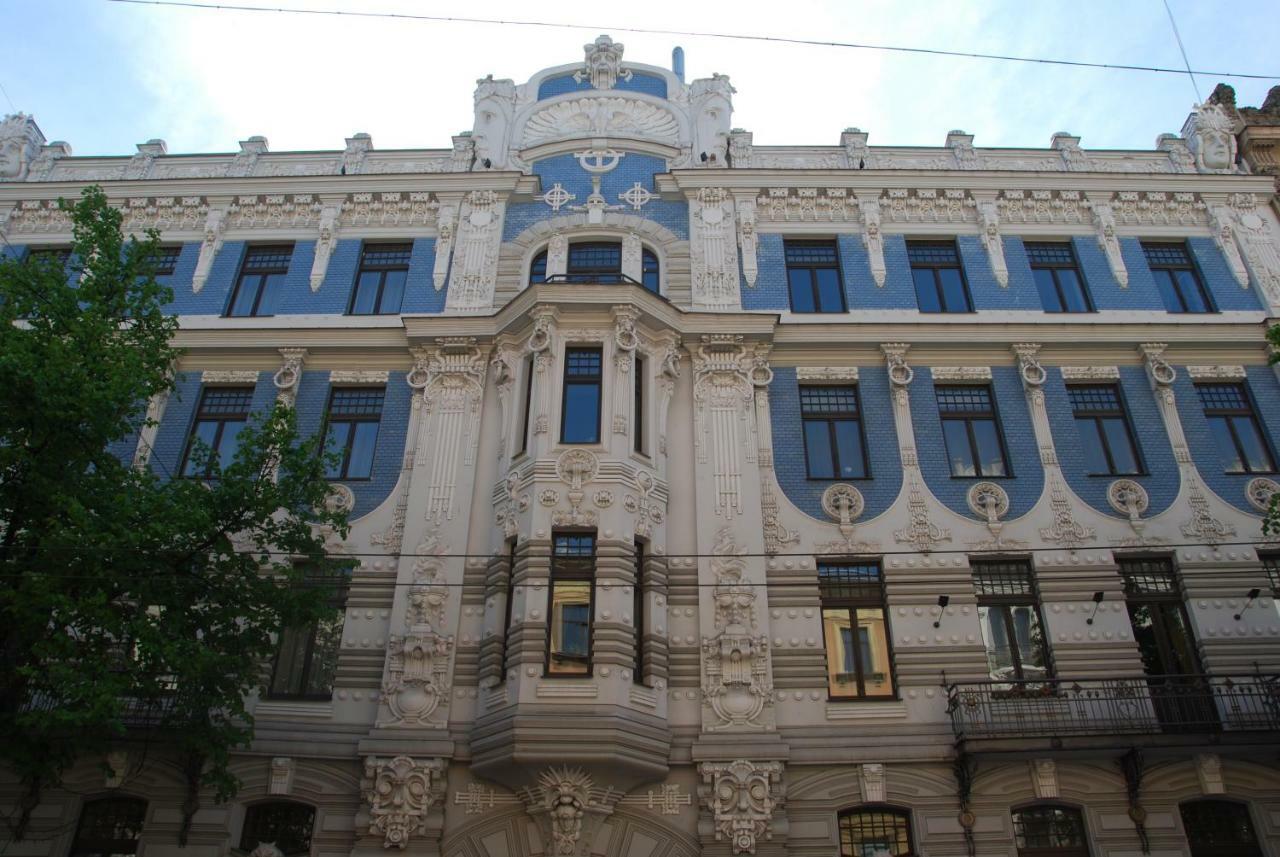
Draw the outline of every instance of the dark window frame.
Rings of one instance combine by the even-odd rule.
[[[1192,799],[1180,802],[1178,806],[1179,814],[1187,844],[1193,857],[1260,857],[1265,854],[1258,836],[1258,826],[1255,821],[1249,802],[1230,798],[1205,798]],[[1239,810],[1248,824],[1248,828],[1253,840],[1252,844],[1231,844],[1213,840],[1203,841],[1192,838],[1192,829],[1187,823],[1187,809],[1205,807],[1205,818],[1222,820],[1222,811],[1227,804]]]
[[[643,539],[637,538],[634,542],[634,555],[633,610],[632,614],[635,644],[635,657],[633,667],[633,683],[645,685],[648,658],[644,647],[645,627],[645,595],[648,577],[646,567],[646,545]]]
[[[1277,472],[1277,458],[1270,437],[1258,415],[1259,411],[1248,382],[1242,381],[1208,381],[1194,385],[1201,402],[1202,413],[1207,421],[1214,417],[1223,418],[1242,466],[1241,470],[1224,470],[1226,474],[1241,475],[1273,474]],[[1234,423],[1234,418],[1247,418],[1252,424],[1270,464],[1270,469],[1252,469]],[[1238,391],[1243,404],[1237,408],[1218,407],[1210,408],[1203,398],[1203,391],[1213,387],[1231,388]]]
[[[412,243],[398,242],[394,243],[362,243],[360,258],[347,311],[348,315],[368,316],[381,315],[397,315],[401,313],[405,294],[413,247]],[[365,273],[379,273],[372,312],[356,312],[356,306],[360,293],[360,286],[362,278]],[[384,309],[382,305],[385,294],[387,273],[405,272],[405,285],[401,290],[400,304],[393,310]],[[405,261],[370,261],[366,256],[372,253],[403,253]]]
[[[1000,610],[1005,623],[1015,681],[1051,681],[1055,675],[1053,652],[1043,614],[1041,595],[1031,561],[1024,558],[984,558],[971,560],[970,565],[977,606]],[[1042,637],[1041,645],[1045,674],[1043,679],[1029,678],[1025,675],[1024,657],[1015,632],[1016,625],[1012,610],[1016,607],[1029,607],[1037,619]],[[1025,577],[1026,589],[1020,592],[999,592],[983,591],[984,577],[993,582],[1002,575],[1006,580]]]
[[[977,384],[946,384],[935,384],[935,403],[940,421],[965,421],[967,439],[975,470],[974,475],[956,474],[951,466],[952,458],[946,438],[945,424],[942,432],[950,474],[952,479],[1013,479],[1014,474],[993,383]],[[978,454],[979,450],[973,427],[972,420],[988,419],[992,421],[999,446],[1004,470],[1004,474],[987,474],[982,472],[982,463]],[[985,389],[990,405],[989,411],[943,411],[938,400],[938,391],[957,389]]]
[[[1148,475],[1141,449],[1131,419],[1122,387],[1118,382],[1109,383],[1071,384],[1067,385],[1068,398],[1074,421],[1093,420],[1102,445],[1102,453],[1109,469],[1105,472],[1086,472],[1088,476],[1110,477],[1117,476],[1143,476]],[[1103,428],[1103,419],[1118,419],[1123,422],[1135,463],[1136,470],[1130,472],[1117,470],[1111,445]],[[1113,392],[1116,400],[1116,408],[1112,410],[1097,408],[1077,408],[1072,395],[1072,390],[1086,390],[1089,389],[1105,389]]]
[[[642,246],[641,271],[641,287],[655,295],[661,295],[661,264],[658,254],[650,248]]]
[[[919,312],[930,314],[962,314],[975,312],[974,305],[963,262],[957,243],[953,240],[908,240],[906,243],[909,263],[913,284],[917,297],[917,308]],[[965,309],[948,308],[945,298],[946,294],[939,274],[939,270],[956,270],[959,275],[965,299]],[[919,289],[915,285],[915,274],[917,270],[931,272],[939,310],[926,310],[919,307]],[[912,249],[926,250],[931,249],[937,250],[942,248],[950,249],[955,261],[942,261],[919,258],[912,258]]]
[[[255,388],[248,386],[234,386],[208,385],[203,387],[188,433],[188,438],[179,471],[183,478],[189,478],[207,480],[213,478],[213,469],[220,456],[219,449],[227,424],[238,422],[247,424],[252,412],[252,404]],[[208,444],[213,453],[203,471],[199,473],[187,473],[188,465],[193,463],[191,457],[196,447],[198,426],[203,422],[217,422],[212,444]],[[225,412],[204,410],[211,395],[222,392],[232,392],[249,395],[244,411]]]
[[[508,569],[505,583],[506,599],[503,633],[504,646],[503,650],[501,682],[507,680],[508,672],[514,663],[513,654],[512,624],[514,616],[515,579],[516,569],[518,540],[513,537],[508,541]]]
[[[1059,271],[1068,270],[1073,272],[1079,285],[1080,296],[1085,308],[1083,312],[1093,313],[1097,311],[1086,280],[1080,266],[1073,242],[1035,241],[1025,241],[1024,248],[1034,279],[1036,270],[1045,270],[1050,272],[1060,309],[1043,308],[1046,313],[1060,314],[1078,312],[1068,309],[1066,297]],[[1065,249],[1071,260],[1054,259],[1046,258],[1051,249]]]
[[[128,794],[108,794],[84,800],[78,812],[76,830],[67,857],[95,857],[100,854],[136,854],[146,823],[146,815],[150,805],[147,799]],[[86,813],[92,821],[98,810],[113,805],[122,809],[127,805],[137,812],[135,837],[131,839],[117,838],[99,838],[85,839]],[[122,812],[117,815],[117,819],[126,821]]]
[[[153,276],[157,277],[164,276],[171,276],[176,273],[176,269],[183,249],[182,245],[162,245],[157,247],[157,251],[152,258],[153,270]]]
[[[293,261],[294,244],[275,244],[253,245],[246,248],[238,270],[235,286],[232,291],[223,317],[247,318],[252,317],[273,317],[275,313],[265,314],[259,312],[268,277],[280,275],[286,276]],[[244,288],[252,283],[251,287],[256,290],[248,314],[232,314]],[[283,256],[288,257],[282,264],[256,266],[255,261],[258,257]]]
[[[846,819],[850,820],[859,816],[888,816],[894,819],[894,830],[896,834],[899,822],[902,830],[906,833],[907,851],[900,855],[893,855],[893,857],[916,857],[915,840],[913,825],[913,814],[910,808],[884,803],[867,803],[847,808],[837,812],[837,846],[840,857],[861,857],[861,853],[851,850],[846,850],[844,833],[846,826],[853,827],[852,823],[846,824]]]
[[[848,312],[848,303],[841,266],[838,240],[834,239],[784,239],[784,263],[787,280],[789,308],[793,313],[804,314],[836,314]],[[820,270],[835,270],[838,287],[839,301],[839,308],[830,308],[824,306],[816,272]],[[808,272],[810,295],[815,310],[801,310],[796,308],[791,280],[792,273],[798,271]],[[813,250],[818,249],[831,249],[831,262],[799,261],[791,259],[791,250]]]
[[[644,407],[646,398],[644,394],[646,387],[644,373],[646,362],[643,356],[636,353],[632,360],[633,382],[633,451],[641,455],[647,455],[645,444],[645,416]]]
[[[1188,244],[1184,241],[1141,241],[1141,245],[1148,268],[1154,278],[1158,279],[1162,274],[1167,275],[1172,294],[1177,297],[1181,309],[1168,306],[1166,292],[1158,288],[1167,311],[1176,314],[1212,314],[1220,312],[1216,304]],[[1187,295],[1183,292],[1181,279],[1174,272],[1189,272],[1205,307],[1203,311],[1188,308]],[[1181,252],[1183,259],[1178,261],[1155,259],[1152,254],[1163,252],[1167,253],[1175,248]]]
[[[1192,662],[1194,675],[1204,675],[1205,671],[1195,627],[1190,620],[1182,578],[1173,560],[1166,555],[1117,555],[1115,559],[1120,572],[1126,607],[1147,605],[1164,606],[1176,610],[1187,635],[1187,652]],[[1168,620],[1161,609],[1152,610],[1152,625],[1162,661],[1168,663],[1175,658],[1168,645],[1171,635],[1166,624]],[[1143,585],[1144,581],[1156,585],[1150,586]]]
[[[801,432],[806,466],[806,479],[823,482],[872,479],[858,384],[801,384],[800,389]],[[862,456],[862,476],[843,476],[837,440],[837,422],[852,422],[856,424]],[[832,476],[814,476],[813,471],[806,427],[808,423],[826,423],[828,432],[828,443],[831,454]],[[855,408],[851,411],[821,412],[805,413],[805,390],[830,390],[851,391]]]
[[[287,632],[301,630],[297,628],[282,628],[276,643],[276,652],[273,658],[270,679],[266,687],[265,698],[273,700],[298,700],[327,701],[332,699],[333,693],[332,679],[328,692],[308,692],[306,688],[311,682],[320,623],[321,619],[310,623],[306,627],[305,649],[301,668],[297,675],[297,683],[300,689],[296,691],[275,689],[281,657],[284,653],[284,636]],[[306,575],[295,585],[302,586],[326,585],[332,587],[325,606],[336,612],[345,627],[345,614],[350,582],[348,574],[340,573],[329,575],[316,573]],[[335,679],[337,661],[340,656],[342,630],[340,626],[335,654]]]
[[[533,402],[532,397],[537,355],[529,354],[523,362],[525,377],[521,441],[517,456],[528,453]]]
[[[321,429],[321,437],[325,439],[325,451],[330,453],[327,442],[329,429],[335,423],[349,424],[346,441],[341,451],[342,455],[337,475],[326,474],[326,478],[335,482],[366,481],[372,480],[378,438],[381,433],[381,421],[384,413],[386,388],[382,386],[343,386],[331,387],[326,407],[324,422]],[[366,476],[349,476],[349,469],[356,436],[356,426],[360,424],[374,424],[379,428],[374,437],[374,455],[370,462],[370,473]],[[376,390],[382,393],[376,416],[368,413],[334,415],[333,406],[336,399],[344,394],[355,392],[370,392]]]
[[[1083,808],[1056,801],[1048,801],[1014,806],[1010,810],[1010,818],[1014,833],[1013,841],[1019,857],[1090,857],[1088,827]],[[1061,812],[1078,824],[1077,832],[1080,841],[1080,845],[1058,846],[1018,846],[1019,837],[1026,838],[1025,824],[1021,825],[1024,831],[1020,833],[1020,823],[1019,816],[1025,814],[1043,814],[1049,812]]]
[[[532,286],[546,282],[546,269],[548,257],[548,250],[544,248],[534,255],[531,260],[529,270],[528,285]]]
[[[832,692],[829,666],[826,670],[828,700],[832,702],[892,702],[900,699],[883,564],[879,560],[848,558],[824,559],[817,562],[817,581],[820,601],[819,608],[823,626],[824,658],[828,660],[833,656],[825,644],[825,615],[827,610],[845,610],[855,635],[850,647],[853,653],[856,694],[836,694]],[[879,609],[882,614],[890,693],[881,695],[868,695],[865,688],[867,677],[873,673],[862,661],[862,648],[855,634],[859,627],[857,614],[860,609]],[[875,568],[877,572],[875,582],[831,578],[824,584],[823,569],[866,569]]]
[[[310,854],[312,842],[319,813],[316,806],[302,801],[287,799],[268,799],[246,805],[239,841],[239,849],[247,854],[257,848],[261,842],[274,842],[286,857],[299,857]],[[309,811],[310,819],[310,829],[305,832],[305,842],[299,843],[286,841],[282,844],[279,831],[273,830],[270,826],[274,819],[259,819],[257,815],[275,812],[293,811],[300,816],[307,814],[301,810]],[[298,845],[301,847],[285,847]]]
[[[594,675],[594,646],[595,578],[598,553],[598,540],[595,530],[558,529],[552,532],[551,572],[549,581],[543,678],[550,678],[575,680],[592,679]],[[583,671],[578,673],[552,672],[552,660],[555,599],[556,584],[561,583],[580,583],[585,581],[588,585],[588,595],[586,633],[586,652]],[[591,552],[588,558],[577,555],[559,554],[558,537],[580,538],[589,537],[591,541]]]
[[[568,345],[565,350],[563,377],[561,396],[561,416],[560,443],[566,445],[597,445],[603,443],[601,425],[603,403],[604,373],[603,349],[600,345],[588,346]],[[597,391],[595,414],[595,432],[593,440],[566,440],[566,429],[568,425],[569,397],[568,393],[571,386],[589,386],[594,385]],[[571,374],[572,365],[571,356],[574,352],[593,352],[598,358],[598,372],[591,374]]]

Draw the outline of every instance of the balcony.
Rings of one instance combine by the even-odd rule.
[[[1126,676],[1103,679],[999,681],[947,685],[948,710],[958,746],[967,752],[1026,753],[1060,749],[1099,750],[1135,747],[1185,747],[1201,745],[1259,746],[1280,743],[1280,674],[1254,674],[1240,675],[1211,675]]]

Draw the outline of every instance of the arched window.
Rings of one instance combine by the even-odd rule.
[[[889,807],[874,806],[857,808],[841,813],[839,817],[840,857],[914,857],[909,812]]]
[[[310,854],[311,841],[315,818],[315,808],[306,804],[290,801],[272,801],[250,805],[246,810],[239,848],[248,854],[262,843],[272,843],[287,857]]]
[[[658,258],[654,252],[646,248],[642,252],[642,283],[645,289],[655,294],[659,294],[660,288],[660,274]]]
[[[75,838],[68,857],[108,857],[136,854],[148,803],[144,799],[124,797],[109,797],[87,802],[83,805]]]
[[[1192,857],[1263,857],[1247,806],[1238,802],[1222,800],[1196,800],[1181,805],[1180,810]]]
[[[533,285],[545,282],[546,278],[547,255],[547,251],[543,250],[534,257],[531,264],[530,271],[529,284]]]
[[[1015,840],[1019,857],[1089,857],[1086,832],[1083,817],[1080,811],[1070,807],[1051,805],[1036,805],[1013,810],[1012,817]]]
[[[615,241],[586,241],[569,245],[566,269],[563,273],[552,275],[552,281],[563,283],[592,283],[611,284],[636,283],[633,278],[624,276],[622,272],[622,243]],[[639,284],[656,295],[660,290],[660,267],[657,253],[644,247],[641,258],[641,277]],[[529,285],[547,282],[547,250],[542,250],[531,259]]]

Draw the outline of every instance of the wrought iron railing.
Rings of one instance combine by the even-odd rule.
[[[625,274],[613,272],[594,272],[592,273],[570,273],[549,275],[545,277],[544,282],[548,284],[592,284],[611,285],[626,284],[644,286],[642,283]]]
[[[172,687],[162,687],[157,695],[151,698],[125,697],[121,699],[121,724],[128,729],[153,729],[164,725],[173,711],[176,701],[176,689]],[[32,711],[48,711],[72,707],[74,703],[43,692],[36,692],[31,694],[22,709]]]
[[[1125,676],[1102,679],[1059,679],[1024,681],[995,681],[947,685],[948,710],[957,740],[1017,739],[1267,732],[1280,741],[1280,674],[1254,674],[1240,675]]]

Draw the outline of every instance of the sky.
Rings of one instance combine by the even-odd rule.
[[[1182,61],[1162,0],[945,0],[782,0],[778,2],[698,3],[658,0],[624,3],[429,0],[227,0],[245,5],[475,16],[579,24],[586,28],[531,27],[160,7],[93,0],[0,0],[0,110],[32,113],[48,139],[68,141],[76,155],[131,155],[140,141],[166,139],[169,153],[234,151],[250,134],[267,136],[272,151],[340,149],[354,132],[371,133],[375,148],[449,148],[451,136],[471,127],[474,81],[488,74],[522,83],[540,68],[582,60],[582,45],[604,31],[625,44],[625,60],[669,67],[672,47],[686,50],[686,80],[723,72],[735,87],[733,126],[753,131],[755,144],[835,145],[846,126],[869,131],[871,145],[940,145],[951,128],[972,133],[978,146],[1046,147],[1053,132],[1070,131],[1088,148],[1151,148],[1160,132],[1178,132],[1197,95],[1187,75],[1105,70],[620,31],[625,26],[832,40],[1182,68]],[[1169,0],[1193,69],[1280,75],[1275,0],[1231,3]],[[1239,105],[1259,105],[1277,79],[1233,81]],[[1205,97],[1220,79],[1211,75],[1195,79]]]

